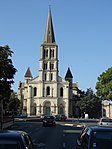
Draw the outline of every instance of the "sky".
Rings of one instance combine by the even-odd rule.
[[[10,48],[14,53],[12,57],[13,64],[17,71],[14,77],[14,82],[15,82],[12,86],[13,90],[17,92],[18,88],[19,81],[24,81],[24,76],[29,66],[33,77],[38,76],[40,53],[40,46],[44,40],[44,35],[47,21],[49,6],[49,4],[51,8],[53,24],[56,42],[58,46],[59,71],[59,75],[63,78],[65,77],[68,67],[70,67],[73,77],[73,82],[77,82],[80,90],[86,91],[89,87],[95,91],[96,82],[98,77],[109,68],[112,66],[112,0],[0,0],[0,46],[9,45]]]

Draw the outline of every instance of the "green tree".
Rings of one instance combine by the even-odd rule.
[[[8,107],[8,111],[9,111],[13,114],[17,114],[19,110],[20,106],[20,101],[17,97],[17,94],[14,92],[12,92],[10,97]]]
[[[13,53],[13,50],[12,52],[7,44],[6,46],[2,47],[1,45],[0,48],[0,96],[3,100],[4,110],[5,108],[6,110],[7,104],[9,101],[10,95],[12,90],[11,89],[11,84],[15,83],[14,82],[13,79],[16,72],[16,70],[13,65],[11,58]]]
[[[112,100],[112,66],[111,68],[107,68],[109,69],[107,70],[101,74],[98,78],[98,82],[96,84],[96,91],[97,89],[96,93],[99,98],[101,98],[101,100]]]
[[[82,116],[85,114],[83,113],[88,113],[90,119],[91,118],[96,118],[100,116],[101,112],[101,100],[94,94],[92,89],[91,88],[87,89],[87,90],[76,104],[78,104],[76,105],[80,108]]]

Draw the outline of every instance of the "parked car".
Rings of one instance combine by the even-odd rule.
[[[0,132],[0,149],[34,149],[34,146],[32,142],[31,138],[26,132],[22,131],[3,130],[1,131]]]
[[[101,118],[98,124],[101,125],[108,126],[112,126],[112,119],[104,117],[102,118]]]
[[[82,131],[76,142],[76,149],[112,149],[112,129],[111,127],[99,126],[91,126],[89,127],[85,127]]]
[[[27,118],[27,114],[18,114],[13,117],[17,118]]]
[[[64,115],[66,114],[59,114],[55,116],[55,119],[58,120],[66,120],[68,118]]]
[[[43,121],[43,126],[56,126],[56,124],[55,117],[53,116],[44,116]]]

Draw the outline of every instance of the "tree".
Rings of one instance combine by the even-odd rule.
[[[12,91],[11,88],[11,84],[15,83],[14,82],[13,79],[15,74],[17,70],[14,67],[11,59],[13,52],[13,50],[12,52],[7,44],[6,46],[2,47],[1,45],[0,50],[0,95],[3,100],[4,110],[5,108],[6,110],[7,104],[9,101],[10,95]]]
[[[83,116],[85,112],[86,113],[89,115],[89,118],[96,118],[100,116],[101,112],[101,102],[99,98],[94,94],[92,89],[91,88],[87,89],[87,90],[76,104],[80,109]]]
[[[101,74],[98,78],[98,82],[96,84],[96,89],[97,91],[96,92],[97,96],[103,100],[112,100],[112,66],[111,68],[107,68],[109,69],[107,70]]]
[[[17,97],[17,94],[14,92],[12,92],[10,97],[8,107],[8,111],[12,113],[10,114],[17,114],[19,110],[20,106],[20,101]]]

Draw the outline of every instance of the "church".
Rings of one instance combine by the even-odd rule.
[[[25,74],[24,78],[24,82],[19,81],[18,90],[18,98],[21,102],[21,110],[20,112],[28,115],[29,116],[35,115],[40,117],[44,115],[50,115],[65,114],[68,118],[72,113],[72,107],[73,109],[72,102],[72,97],[74,93],[73,88],[73,77],[69,67],[66,73],[65,78],[62,78],[59,74],[59,69],[58,64],[59,66],[58,51],[58,46],[56,42],[55,37],[54,31],[52,18],[51,9],[49,8],[47,21],[43,44],[40,45],[40,52],[39,67],[38,74],[37,76],[33,78],[29,66]]]

